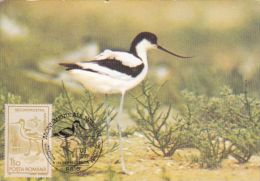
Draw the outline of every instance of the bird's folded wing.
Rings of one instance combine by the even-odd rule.
[[[105,50],[98,55],[93,58],[93,60],[97,60],[108,59],[113,59],[114,58],[113,53],[114,52],[108,49],[107,49]]]
[[[108,76],[112,78],[114,78],[124,80],[129,80],[133,78],[140,74],[144,67],[144,65],[142,61],[133,55],[129,53],[125,52],[117,52],[109,50],[106,50],[94,58],[94,60],[88,61],[84,61],[73,63],[61,63],[60,65],[67,67],[67,70],[82,70],[84,71],[96,73]]]
[[[77,63],[78,66],[82,67],[82,70],[88,71],[103,75],[118,79],[124,80],[128,80],[132,79],[132,74],[135,74],[135,72],[129,67],[122,64],[121,62],[114,59],[102,59],[104,60],[99,60],[86,62],[82,63],[82,62]]]
[[[72,135],[74,132],[69,128],[64,128],[66,129],[62,129],[60,132],[61,134],[68,135]]]
[[[25,132],[26,135],[32,137],[37,138],[42,136],[37,132],[32,131],[34,130],[26,129]]]
[[[141,59],[140,59],[133,55],[127,52],[113,51],[107,49],[95,57],[94,58],[93,60],[95,61],[107,59],[105,60],[116,60],[122,62],[122,64],[128,66],[133,67],[141,64],[142,63]]]

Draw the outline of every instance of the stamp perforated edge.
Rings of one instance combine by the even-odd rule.
[[[5,148],[4,155],[4,177],[17,177],[30,178],[28,177],[37,178],[47,178],[52,177],[52,172],[51,165],[48,166],[48,172],[46,175],[42,176],[43,175],[38,175],[32,174],[33,175],[28,174],[25,174],[21,173],[21,175],[17,174],[13,175],[9,175],[7,171],[7,160],[6,158],[8,154],[7,143],[8,145],[8,130],[7,132],[8,124],[8,109],[10,106],[15,107],[15,106],[20,107],[26,106],[27,107],[34,107],[47,106],[49,111],[48,113],[49,119],[47,119],[47,124],[49,124],[52,120],[52,104],[5,104],[5,111],[4,109],[5,114],[4,119],[5,123],[4,140],[5,140],[4,145],[4,150]]]

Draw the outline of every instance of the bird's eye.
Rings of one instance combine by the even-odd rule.
[[[151,43],[156,44],[157,42],[157,41],[156,37],[152,37],[151,42]]]

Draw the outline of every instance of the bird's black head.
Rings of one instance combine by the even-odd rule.
[[[148,32],[141,32],[134,38],[131,44],[130,51],[133,54],[138,57],[138,53],[137,49],[139,49],[139,52],[143,51],[147,51],[149,49],[157,48],[163,51],[180,58],[192,58],[190,57],[182,56],[174,53],[166,49],[159,45],[158,45],[157,41],[157,37],[154,33]]]
[[[147,48],[154,47],[157,43],[157,36],[154,34],[150,32],[142,32],[138,34],[133,40],[131,44],[130,51],[132,53],[135,55],[137,55],[136,48],[139,43],[144,41],[145,42],[146,40],[146,44]]]
[[[73,123],[73,127],[74,129],[77,128],[88,129],[84,127],[83,126],[79,120],[75,120]]]
[[[80,126],[81,125],[79,120],[75,120],[73,123],[73,126]]]
[[[136,42],[137,44],[143,40],[147,40],[148,41],[152,44],[157,44],[157,37],[154,33],[148,32],[143,32],[139,33],[134,39],[133,42]]]

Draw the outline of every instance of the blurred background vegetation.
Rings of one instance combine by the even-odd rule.
[[[163,95],[167,95],[162,98],[165,103],[172,102],[178,105],[181,101],[181,90],[187,89],[196,93],[211,96],[216,94],[223,85],[228,85],[237,93],[243,92],[244,79],[248,81],[249,90],[252,95],[259,97],[260,79],[260,63],[259,59],[260,41],[260,30],[259,26],[260,18],[260,3],[256,1],[247,2],[215,1],[206,2],[202,1],[193,2],[159,1],[150,2],[146,1],[92,1],[40,1],[34,2],[12,1],[1,1],[0,6],[0,45],[1,49],[0,60],[0,73],[2,86],[12,93],[22,97],[22,102],[26,102],[30,99],[36,99],[40,102],[52,103],[55,98],[59,94],[62,79],[66,85],[69,81],[63,68],[58,66],[58,62],[65,61],[74,61],[82,58],[89,59],[96,54],[107,48],[123,50],[128,50],[132,38],[141,31],[150,31],[158,35],[160,44],[180,54],[195,57],[188,61],[182,61],[158,51],[152,51],[149,55],[149,61],[150,71],[148,75],[149,79],[159,84],[168,81],[162,89]],[[70,89],[78,97],[82,95],[83,88],[72,83]],[[130,97],[127,102],[131,103]]]

